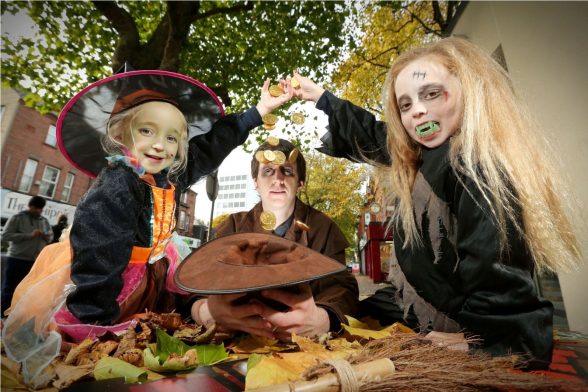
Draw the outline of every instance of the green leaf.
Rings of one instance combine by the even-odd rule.
[[[222,361],[228,358],[228,354],[225,349],[222,343],[219,345],[210,344],[206,345],[199,345],[195,346],[197,352],[199,365],[203,365],[204,366],[214,364]]]
[[[94,371],[94,378],[97,380],[102,380],[116,378],[125,378],[125,383],[134,383],[147,381],[148,376],[146,371],[117,358],[111,357],[104,357],[97,362]]]
[[[247,366],[247,371],[248,371],[256,366],[261,360],[264,356],[265,355],[257,354],[251,354],[248,359]]]
[[[168,358],[170,354],[175,353],[182,357],[188,350],[193,349],[191,347],[179,339],[169,335],[164,331],[158,328],[156,331],[157,349],[156,354],[162,362],[165,362]]]

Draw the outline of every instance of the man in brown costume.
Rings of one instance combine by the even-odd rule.
[[[295,146],[286,140],[273,138],[261,145],[256,152],[251,163],[251,173],[261,200],[252,210],[230,215],[217,229],[216,236],[220,237],[235,233],[253,232],[274,234],[310,248],[341,263],[345,264],[345,249],[348,243],[338,226],[326,215],[301,202],[295,195],[306,179],[306,163],[303,156]],[[355,315],[358,302],[358,288],[356,280],[347,270],[330,276],[297,286],[298,292],[276,289],[260,291],[262,296],[285,305],[287,311],[279,311],[260,301],[238,301],[244,294],[213,295],[195,302],[192,308],[192,317],[199,323],[207,325],[214,323],[227,330],[242,331],[262,336],[289,339],[292,333],[304,336],[315,336],[331,331],[339,331],[345,315]]]

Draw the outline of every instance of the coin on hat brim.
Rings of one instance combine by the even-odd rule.
[[[288,158],[288,162],[293,163],[295,163],[299,154],[299,152],[297,148],[294,148],[290,153]]]
[[[298,220],[296,220],[295,223],[297,227],[304,231],[308,232],[310,231],[310,227],[304,223]]]
[[[268,113],[262,116],[262,122],[267,125],[274,125],[276,124],[278,119],[276,115],[272,113]]]
[[[276,97],[278,97],[285,93],[284,92],[284,91],[280,85],[271,85],[269,88],[269,92],[271,96]]]
[[[296,77],[293,77],[291,80],[291,86],[295,89],[301,88],[300,87],[300,83]]]
[[[267,143],[273,146],[278,146],[279,144],[279,139],[273,136],[269,136],[266,140]]]
[[[267,161],[272,162],[275,160],[276,156],[274,151],[270,150],[265,150],[263,151],[264,157]]]
[[[269,161],[265,158],[264,153],[264,151],[257,151],[255,155],[256,160],[261,163],[268,163]]]
[[[276,219],[275,214],[271,213],[273,212],[263,211],[260,215],[260,219],[261,225],[264,229],[269,231],[274,229],[276,224]]]
[[[282,165],[286,162],[286,158],[285,154],[281,151],[274,151],[275,159],[274,157],[273,163],[276,165]]]
[[[263,124],[262,127],[267,130],[272,130],[276,128],[274,127],[276,126],[272,125]]]
[[[304,116],[302,113],[296,112],[292,114],[290,118],[293,123],[299,125],[303,124],[305,120]]]

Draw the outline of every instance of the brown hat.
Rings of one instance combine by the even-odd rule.
[[[345,270],[344,265],[311,249],[286,239],[269,234],[255,233],[238,233],[213,240],[200,247],[184,260],[176,271],[175,280],[179,287],[190,292],[202,294],[228,294],[283,287],[314,280]]]

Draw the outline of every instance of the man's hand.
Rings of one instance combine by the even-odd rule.
[[[261,291],[262,296],[284,304],[288,306],[290,310],[286,312],[280,312],[273,309],[262,313],[262,317],[274,326],[274,334],[281,340],[290,340],[292,333],[302,336],[312,337],[323,334],[329,331],[330,323],[329,316],[326,310],[317,306],[314,300],[310,286],[307,284],[300,284],[301,292],[298,294],[278,289]]]
[[[34,238],[42,236],[46,236],[45,235],[42,231],[38,229],[34,229],[31,233],[32,237]]]
[[[212,295],[205,299],[200,300],[193,304],[192,309],[192,318],[198,322],[207,326],[215,323],[221,328],[228,331],[243,331],[254,335],[263,336],[269,338],[274,338],[272,331],[273,326],[259,315],[266,310],[266,306],[258,302],[252,301],[242,304],[234,304],[237,300],[246,294],[228,294],[226,295]]]

